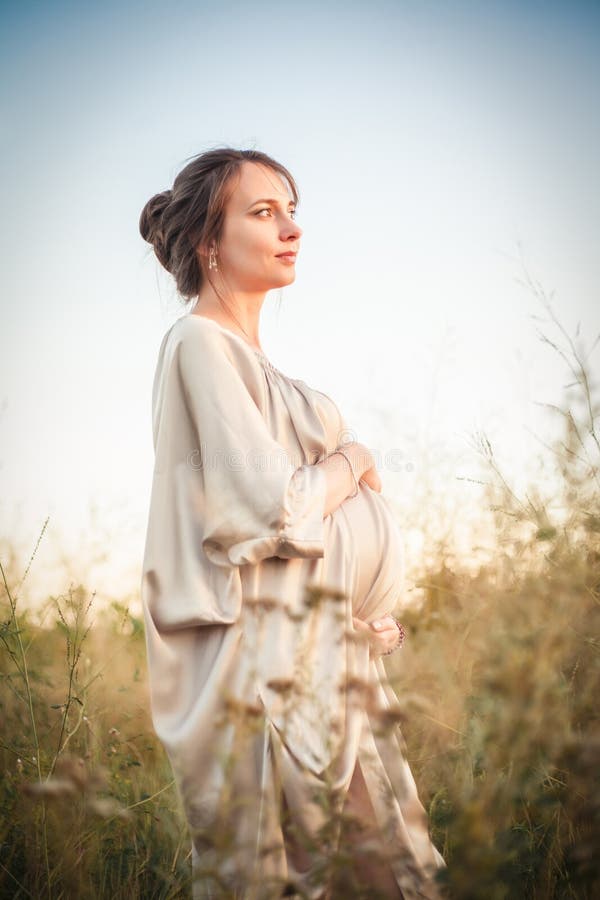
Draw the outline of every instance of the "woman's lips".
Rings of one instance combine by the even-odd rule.
[[[296,258],[296,253],[286,253],[284,254],[280,254],[275,257],[288,263],[294,263]]]

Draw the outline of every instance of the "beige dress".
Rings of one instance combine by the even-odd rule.
[[[337,447],[348,429],[337,407],[328,396],[278,371],[262,353],[213,320],[187,313],[168,329],[161,343],[153,387],[153,429],[155,460],[141,584],[153,725],[169,757],[192,835],[193,897],[271,898],[280,896],[286,879],[308,898],[326,897],[324,869],[340,830],[318,831],[341,816],[356,766],[360,766],[381,837],[377,849],[388,853],[400,897],[437,897],[430,874],[445,863],[433,844],[393,713],[398,705],[381,657],[374,657],[352,624],[353,615],[369,622],[395,609],[405,589],[403,539],[385,498],[363,483],[358,494],[323,519],[327,478],[317,462]]]

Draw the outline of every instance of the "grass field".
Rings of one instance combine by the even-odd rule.
[[[558,492],[544,497],[546,485],[532,485],[525,498],[517,498],[496,468],[490,446],[482,442],[493,476],[486,505],[494,511],[498,543],[493,560],[474,573],[440,557],[418,580],[424,603],[403,615],[409,638],[401,653],[389,657],[388,672],[401,702],[408,758],[430,818],[433,839],[448,862],[445,891],[452,897],[480,900],[600,897],[600,733],[597,726],[600,691],[600,445],[594,427],[598,412],[593,386],[578,350],[570,343],[577,394],[563,414],[564,432],[550,452],[559,480]],[[44,898],[165,898],[190,896],[190,844],[168,761],[151,728],[146,678],[143,624],[121,603],[99,611],[83,585],[49,601],[35,616],[18,605],[19,574],[7,557],[2,563],[1,672],[0,896]]]

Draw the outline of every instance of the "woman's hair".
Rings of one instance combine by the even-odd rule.
[[[266,154],[256,150],[239,150],[228,147],[221,147],[198,154],[175,177],[172,189],[154,195],[144,206],[139,221],[140,232],[145,241],[151,244],[160,263],[174,277],[179,295],[188,300],[198,295],[207,275],[207,270],[197,251],[199,245],[208,248],[212,242],[218,246],[223,230],[226,206],[235,186],[234,176],[238,174],[243,163],[249,161],[265,165],[283,177],[289,186],[296,204],[299,198],[298,188],[292,176],[286,168]]]

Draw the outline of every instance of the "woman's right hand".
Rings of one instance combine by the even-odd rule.
[[[348,461],[352,468],[356,481],[367,485],[377,492],[381,492],[381,482],[375,466],[374,459],[368,448],[356,442],[349,442],[338,447],[344,451],[347,458],[346,462],[332,451],[323,460],[315,464],[324,467],[327,485],[323,513],[323,519],[335,511],[348,497],[354,496],[355,485],[349,471]]]
[[[364,445],[358,442],[351,443],[343,448],[349,455],[358,481],[365,483],[379,494],[382,490],[382,483],[378,472],[376,468],[374,459],[369,449]]]
[[[367,470],[359,480],[359,483],[365,483],[371,487],[375,492],[381,493],[382,489],[382,482],[375,466],[374,466]]]

